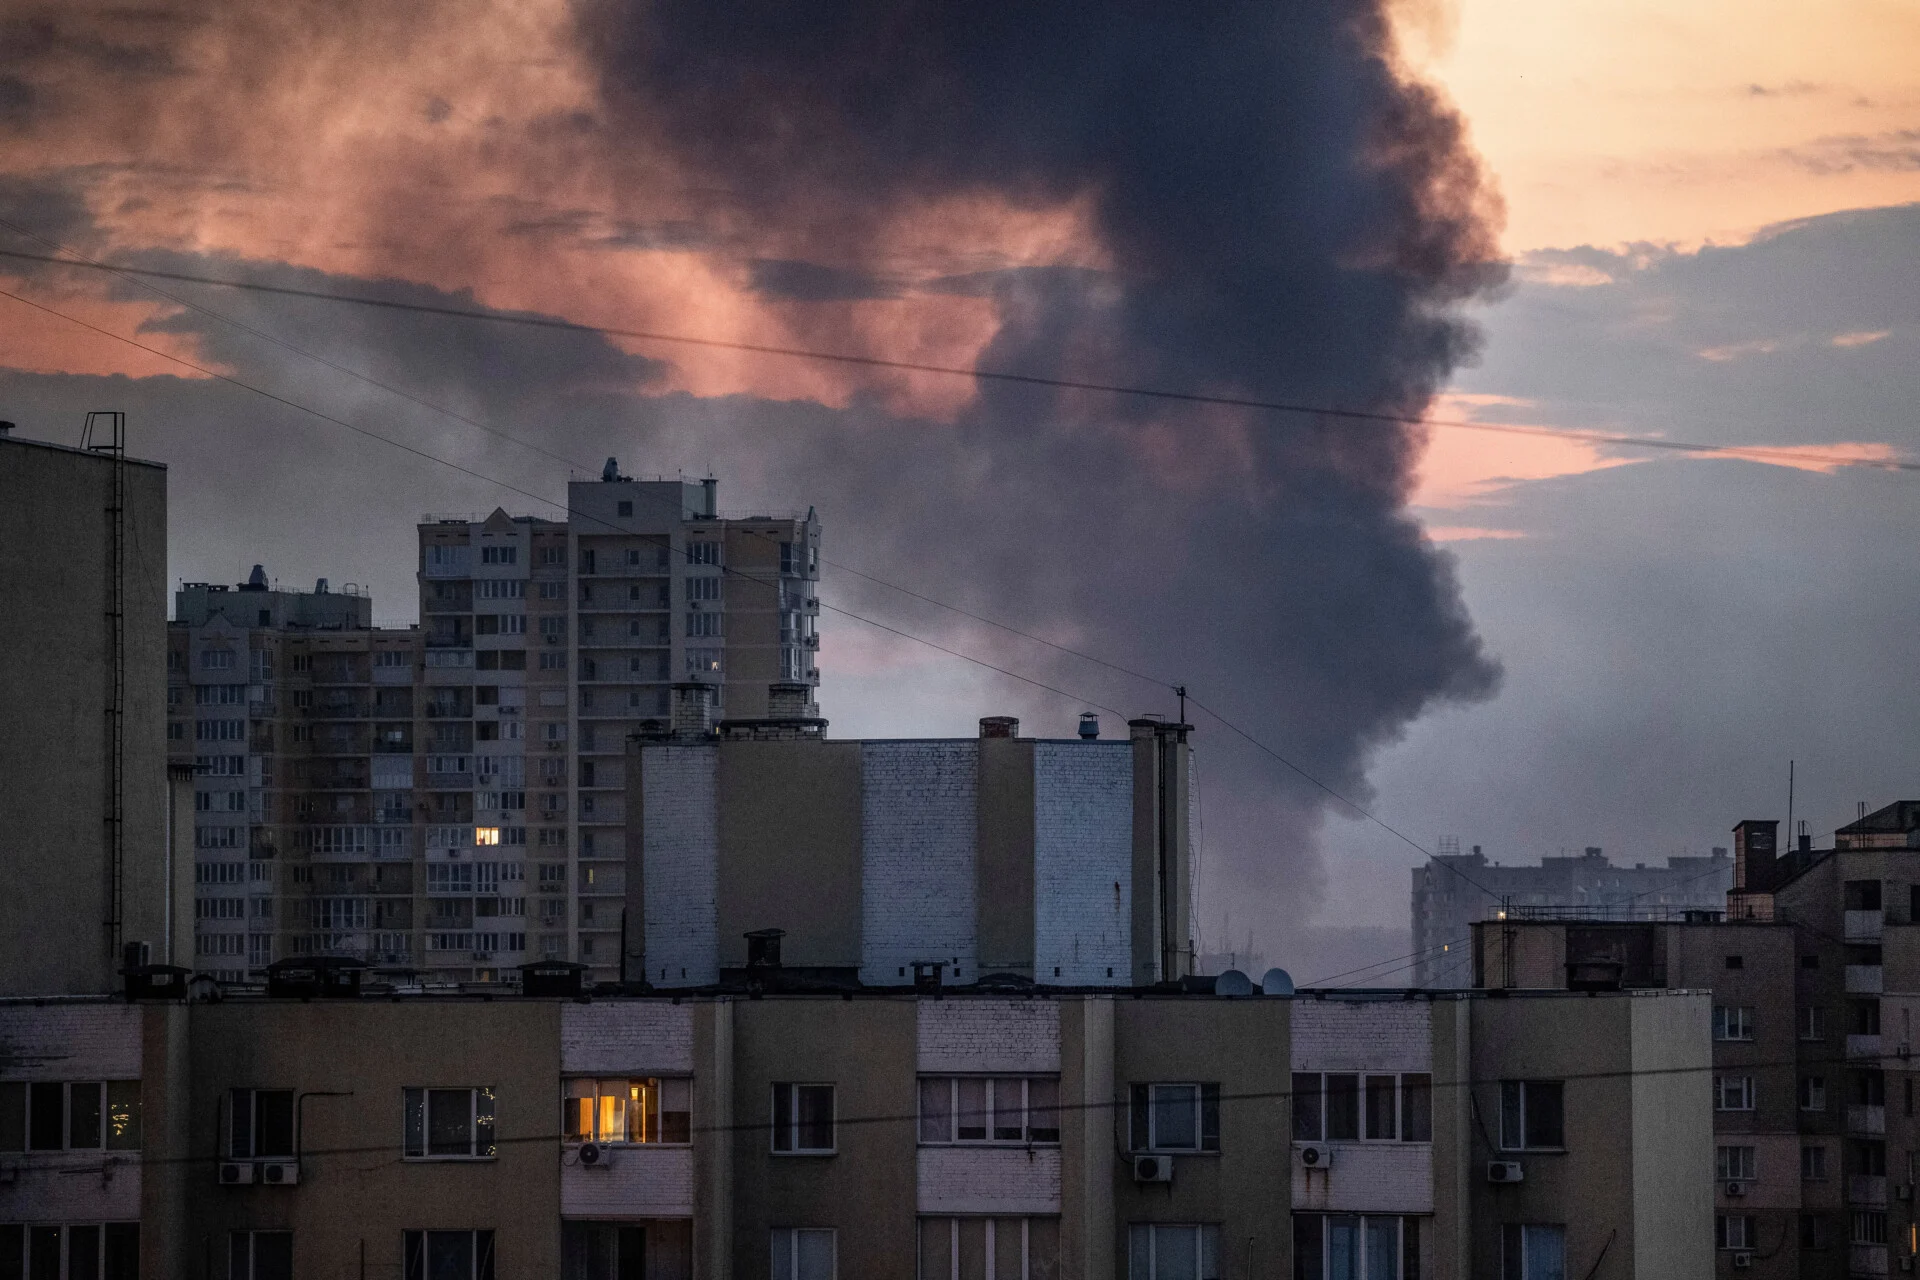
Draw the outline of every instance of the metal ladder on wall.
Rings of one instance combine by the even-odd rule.
[[[124,411],[92,411],[86,415],[82,446],[88,451],[111,457],[111,496],[105,511],[108,534],[108,574],[105,616],[108,647],[106,702],[104,722],[106,794],[103,815],[106,858],[103,940],[109,965],[122,964],[125,834],[126,610],[126,516],[127,498],[126,427]]]

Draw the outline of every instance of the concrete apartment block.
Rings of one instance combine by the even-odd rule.
[[[1185,927],[1190,891],[1186,728],[1150,719],[1131,722],[1128,738],[1039,741],[1017,737],[1017,722],[989,717],[975,740],[836,741],[825,738],[823,721],[803,716],[711,722],[699,686],[682,685],[675,717],[632,740],[626,776],[634,833],[627,876],[627,972],[658,986],[695,986],[747,972],[749,933],[780,929],[783,966],[822,981],[903,987],[936,964],[944,981],[966,984],[988,973],[1044,984],[1127,987],[1179,978],[1193,970],[1192,946]]]
[[[122,447],[72,448],[18,438],[0,425],[0,581],[7,585],[8,607],[0,613],[0,648],[9,658],[0,688],[0,865],[8,889],[0,899],[0,994],[102,993],[116,988],[126,942],[146,943],[153,961],[169,959],[170,931],[189,927],[177,915],[168,870],[191,852],[175,848],[165,736],[165,658],[166,472],[164,466],[127,457]]]

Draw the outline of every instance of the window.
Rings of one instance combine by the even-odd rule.
[[[919,1263],[918,1276],[939,1280],[955,1275],[974,1277],[988,1275],[1015,1280],[1025,1277],[1053,1277],[1059,1274],[1059,1219],[1046,1217],[922,1217],[918,1223]]]
[[[686,653],[687,665],[689,674],[718,673],[722,672],[723,650],[716,648],[689,648]]]
[[[1820,1041],[1825,1039],[1825,1009],[1815,1006],[1807,1006],[1798,1009],[1798,1038],[1803,1041]]]
[[[240,742],[245,740],[245,721],[240,719],[223,720],[196,720],[195,725],[195,740],[205,742]]]
[[[29,1225],[0,1225],[0,1278],[44,1280],[139,1280],[139,1228],[137,1223],[35,1224]],[[63,1241],[66,1267],[62,1269]]]
[[[1850,911],[1878,911],[1882,909],[1882,882],[1878,880],[1853,880],[1844,882],[1843,888],[1844,908]]]
[[[1800,956],[1800,967],[1804,969],[1815,970],[1819,969],[1819,956],[1815,954]]]
[[[1506,1224],[1502,1227],[1501,1280],[1566,1280],[1565,1257],[1565,1226],[1558,1224]]]
[[[1826,1107],[1826,1098],[1823,1076],[1806,1076],[1799,1079],[1799,1108],[1803,1111],[1824,1111]]]
[[[721,624],[722,614],[715,612],[689,613],[686,617],[686,637],[691,638],[708,638],[722,636]]]
[[[1823,1145],[1808,1145],[1801,1148],[1801,1175],[1804,1181],[1824,1181],[1827,1177],[1827,1148]]]
[[[1293,1141],[1352,1140],[1431,1141],[1431,1076],[1427,1073],[1361,1076],[1346,1074],[1293,1073],[1292,1080]]]
[[[502,546],[482,546],[482,564],[505,565],[517,564],[517,547],[510,545]]]
[[[1856,1000],[1848,1002],[1848,1030],[1850,1035],[1861,1036],[1877,1036],[1881,1034],[1880,1002],[1876,1000]]]
[[[1715,1081],[1715,1109],[1719,1111],[1750,1111],[1754,1109],[1754,1092],[1752,1076],[1718,1076]]]
[[[1887,1214],[1883,1211],[1856,1211],[1852,1217],[1852,1243],[1858,1245],[1885,1245],[1887,1241]]]
[[[1886,1143],[1881,1139],[1849,1139],[1847,1143],[1850,1171],[1854,1174],[1867,1177],[1886,1177]]]
[[[1302,1213],[1293,1215],[1294,1276],[1301,1280],[1414,1280],[1419,1276],[1419,1218],[1371,1215]]]
[[[721,578],[714,576],[689,577],[686,581],[687,598],[692,601],[717,601],[721,599]]]
[[[139,1150],[141,1145],[140,1081],[95,1082],[0,1082],[0,1152],[82,1150]]]
[[[1503,1081],[1501,1087],[1501,1149],[1506,1150],[1555,1150],[1564,1148],[1563,1115],[1563,1083],[1556,1081]]]
[[[835,1088],[832,1084],[776,1083],[773,1087],[773,1121],[772,1150],[777,1153],[798,1154],[832,1154],[835,1149]]]
[[[1731,1250],[1751,1250],[1756,1236],[1753,1219],[1750,1215],[1727,1214],[1716,1214],[1715,1223],[1716,1248]]]
[[[1183,1083],[1155,1084],[1135,1083],[1131,1089],[1130,1121],[1131,1151],[1219,1151],[1219,1085],[1212,1083]]]
[[[234,651],[223,649],[207,649],[202,652],[201,665],[203,670],[212,671],[233,670],[234,664]]]
[[[1744,968],[1744,960],[1742,955],[1729,955],[1725,957],[1725,967],[1729,970],[1739,970]]]
[[[1816,1213],[1801,1213],[1799,1217],[1799,1243],[1802,1250],[1823,1250],[1829,1247],[1829,1226],[1825,1215]]]
[[[925,1077],[920,1080],[919,1141],[923,1144],[984,1143],[1052,1144],[1059,1142],[1058,1083],[1054,1078],[986,1077]]]
[[[1753,1040],[1753,1009],[1749,1006],[1715,1006],[1713,1010],[1713,1035],[1717,1041],[1749,1041]]]
[[[405,1157],[413,1159],[489,1159],[495,1157],[494,1124],[494,1095],[491,1088],[406,1088],[404,1092]]]
[[[775,1228],[771,1234],[772,1277],[776,1280],[834,1280],[836,1264],[836,1232],[830,1228]]]
[[[711,565],[716,566],[721,563],[720,544],[715,541],[690,541],[686,546],[687,563],[691,565]]]
[[[1716,1153],[1716,1181],[1750,1181],[1755,1179],[1756,1150],[1753,1146],[1736,1145],[1718,1147]]]
[[[691,1080],[684,1078],[600,1079],[567,1080],[563,1105],[563,1135],[566,1142],[685,1144],[691,1141]]]
[[[1210,1224],[1132,1224],[1129,1229],[1129,1280],[1220,1280],[1219,1251],[1219,1226]]]
[[[494,1234],[492,1230],[423,1231],[411,1230],[403,1233],[404,1280],[495,1280]]]
[[[541,548],[540,564],[548,566],[564,566],[566,562],[566,548],[562,545],[552,545]]]
[[[237,1231],[230,1233],[229,1264],[228,1280],[292,1280],[292,1233],[288,1231]]]

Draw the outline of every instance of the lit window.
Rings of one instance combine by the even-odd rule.
[[[476,827],[475,832],[475,845],[480,846],[498,846],[501,841],[501,833],[499,827]]]
[[[563,1112],[563,1135],[566,1142],[687,1144],[691,1139],[691,1081],[684,1078],[648,1079],[575,1079],[567,1081]]]

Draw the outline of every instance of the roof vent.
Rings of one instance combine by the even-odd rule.
[[[979,734],[981,738],[998,738],[1011,739],[1018,737],[1019,727],[1019,718],[1007,716],[990,716],[979,719]]]
[[[9,436],[14,429],[15,423],[8,421],[0,421],[0,439]]]
[[[614,482],[620,478],[616,458],[608,457],[603,468],[601,478],[603,482]]]
[[[252,588],[263,589],[267,587],[268,581],[261,564],[256,563],[252,568],[247,585]]]
[[[1078,732],[1081,739],[1097,739],[1100,734],[1100,727],[1098,715],[1093,712],[1085,712],[1080,715]]]
[[[327,594],[329,591],[329,582],[327,578],[322,577],[317,579],[315,589],[315,594]]]

